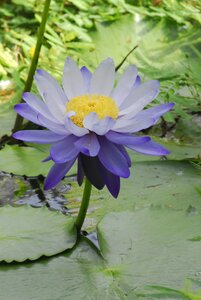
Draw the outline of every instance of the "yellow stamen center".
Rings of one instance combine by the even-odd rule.
[[[72,116],[71,115],[71,119],[78,127],[83,127],[83,121],[86,116],[90,113],[94,112],[98,115],[99,119],[102,119],[108,116],[114,119],[118,118],[118,108],[116,105],[115,101],[111,98],[107,96],[101,95],[91,94],[93,95],[87,94],[79,96],[70,99],[66,106],[66,112],[74,111],[76,115]]]

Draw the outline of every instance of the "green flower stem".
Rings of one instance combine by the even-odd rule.
[[[85,219],[87,211],[89,204],[90,197],[91,193],[92,186],[89,180],[86,177],[85,182],[84,190],[82,200],[79,212],[75,222],[75,224],[77,228],[78,234],[80,234],[81,229]]]
[[[45,31],[45,27],[48,15],[50,4],[51,0],[46,0],[44,6],[41,22],[39,27],[37,40],[35,49],[34,53],[30,67],[27,79],[25,85],[24,92],[29,92],[31,89],[33,81],[33,77],[37,67],[39,56],[43,40],[44,33]],[[19,115],[17,115],[14,126],[12,131],[15,132],[19,130],[22,126],[23,122],[23,117],[22,117]],[[20,101],[23,102],[23,100]]]

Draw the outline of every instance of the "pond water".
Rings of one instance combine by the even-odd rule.
[[[71,188],[71,184],[64,184],[55,189],[47,192],[43,192],[40,186],[39,178],[32,178],[26,179],[20,176],[17,176],[2,172],[0,172],[0,205],[2,206],[7,204],[16,206],[17,205],[22,205],[27,204],[37,208],[39,207],[46,206],[53,210],[58,210],[65,214],[68,213],[68,209],[65,207],[68,201],[64,196]]]

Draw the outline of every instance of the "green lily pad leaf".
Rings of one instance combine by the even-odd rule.
[[[6,145],[0,152],[0,167],[1,171],[2,171],[19,175],[36,176],[40,174],[42,175],[46,175],[52,164],[51,162],[42,163],[43,159],[48,156],[48,155],[49,154],[39,150],[32,147],[25,147],[15,146],[17,145],[12,146]]]
[[[6,145],[0,152],[0,170],[5,172],[12,173],[16,175],[36,176],[40,174],[46,176],[50,169],[53,164],[53,161],[43,163],[42,160],[47,157],[49,153],[46,148],[22,147],[16,145],[12,146]],[[69,174],[72,174],[72,168]]]
[[[201,180],[200,171],[194,167],[187,161],[171,161],[167,160],[157,161],[151,161],[135,162],[135,155],[133,155],[132,160],[133,162],[131,170],[131,176],[127,179],[121,179],[121,190],[118,198],[114,200],[105,189],[98,191],[94,189],[92,200],[90,205],[91,211],[88,215],[90,221],[86,226],[99,222],[104,215],[109,212],[117,212],[127,210],[134,211],[151,205],[165,207],[177,210],[185,210],[190,206],[195,208],[201,214],[201,207],[200,186]],[[68,198],[73,200],[69,202],[68,209],[76,209],[78,205],[74,199],[81,198],[82,192],[81,188],[78,189],[76,184],[68,194]],[[91,230],[95,230],[93,226]],[[196,235],[200,236],[201,234]]]
[[[0,208],[0,245],[1,243],[0,252],[0,261],[5,261],[9,263],[13,261],[21,262],[27,260],[35,260],[42,256],[51,256],[73,247],[76,241],[76,230],[74,224],[73,218],[69,216],[65,216],[60,213],[51,211],[44,207],[39,209],[36,209],[29,206],[14,207],[8,206]]]
[[[42,300],[68,299],[75,300],[92,299],[125,300],[127,299],[122,290],[116,285],[111,272],[105,272],[105,266],[102,257],[93,249],[89,245],[86,241],[82,240],[72,252],[68,252],[55,257],[45,259],[41,259],[33,263],[25,264],[14,264],[0,265],[1,291],[1,297],[5,300],[16,299],[25,300],[30,299],[35,300],[44,299]]]
[[[189,214],[187,212],[156,208],[148,209],[132,212],[108,213],[98,225],[98,235],[101,251],[109,268],[114,269],[119,282],[119,286],[124,286],[128,292],[132,293],[133,287],[141,288],[146,285],[161,285],[175,287],[182,286],[184,281],[187,277],[192,277],[200,272],[201,268],[199,263],[200,259],[200,241],[192,241],[193,238],[201,234],[201,218],[200,214]]]

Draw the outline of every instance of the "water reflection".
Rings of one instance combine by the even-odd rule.
[[[27,204],[37,208],[41,207],[46,205],[48,207],[52,210],[56,210],[60,211],[65,214],[69,212],[66,206],[68,202],[64,195],[68,193],[71,189],[71,185],[66,183],[58,185],[58,187],[50,191],[44,192],[43,193],[42,184],[38,178],[26,178],[9,174],[0,171],[0,206],[3,206],[7,204],[16,206],[17,205],[22,205]]]

